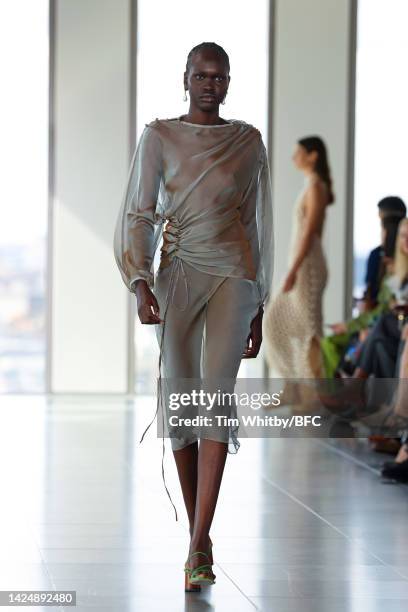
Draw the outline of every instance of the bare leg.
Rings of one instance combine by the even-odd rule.
[[[310,367],[313,373],[315,378],[323,378],[323,364],[321,346],[319,337],[313,336],[311,340],[309,351],[309,359]]]
[[[227,455],[227,444],[225,443],[201,438],[198,457],[198,482],[194,524],[194,528],[191,541],[190,549],[190,553],[198,551],[207,552],[209,545],[209,532],[212,522],[216,506]],[[191,558],[190,564],[193,568],[206,562],[204,557],[196,555]]]
[[[182,449],[173,452],[177,469],[189,523],[190,539],[193,533],[197,491],[198,463],[198,442],[195,442]],[[213,561],[212,552],[210,551],[209,557],[211,565]]]
[[[190,535],[193,533],[194,521],[196,502],[197,486],[198,452],[198,442],[195,442],[182,449],[173,451],[184,501],[188,517],[190,530]]]

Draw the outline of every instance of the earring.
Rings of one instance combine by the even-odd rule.
[[[224,98],[221,103],[221,104],[225,105],[226,102],[225,101],[227,93]]]
[[[183,101],[187,101],[187,96],[186,91],[188,90],[184,90],[184,92]]]

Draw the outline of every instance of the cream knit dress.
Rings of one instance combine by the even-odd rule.
[[[319,349],[312,350],[312,340],[321,338],[323,333],[322,296],[328,280],[328,272],[325,255],[319,235],[315,234],[311,248],[298,270],[295,285],[289,292],[280,291],[267,305],[264,316],[264,329],[266,356],[272,375],[287,378],[314,378],[323,376],[321,357]],[[312,181],[317,179],[313,177],[306,179],[304,188],[297,198],[293,213],[292,232],[289,253],[289,267],[295,258],[302,234],[304,223],[304,205],[306,193]]]

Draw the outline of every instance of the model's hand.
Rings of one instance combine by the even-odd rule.
[[[287,292],[291,291],[295,284],[296,280],[296,272],[292,271],[290,271],[286,277],[282,289],[283,292]]]
[[[155,296],[148,286],[147,282],[141,279],[136,282],[135,292],[137,300],[137,304],[139,320],[143,324],[157,324],[163,322],[159,315],[159,307]]]
[[[256,317],[252,320],[250,328],[251,330],[247,338],[247,345],[243,353],[242,358],[254,358],[258,355],[262,342],[262,326],[263,308],[261,307]]]

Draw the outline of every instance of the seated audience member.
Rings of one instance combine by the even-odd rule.
[[[381,283],[380,272],[381,274],[381,263],[384,252],[384,245],[382,244],[372,250],[368,257],[365,280],[366,287],[363,296],[363,300],[367,303],[369,309],[371,304],[376,302]],[[394,217],[400,220],[405,217],[407,212],[405,204],[402,199],[397,196],[388,196],[378,201],[378,213],[381,221],[388,217]]]
[[[370,375],[389,378],[394,377],[401,335],[400,314],[402,309],[408,302],[408,219],[404,218],[399,224],[394,262],[394,273],[386,282],[392,294],[388,310],[382,313],[367,336],[362,346],[356,362],[356,368],[353,374],[353,378],[366,378]]]
[[[321,339],[321,346],[326,378],[332,378],[338,369],[343,355],[348,356],[348,351],[353,351],[365,338],[368,329],[382,313],[388,309],[392,294],[387,282],[393,270],[393,256],[395,248],[398,225],[401,220],[397,217],[384,217],[382,221],[382,246],[383,254],[379,273],[381,282],[380,289],[376,295],[376,305],[369,310],[365,310],[357,317],[353,318],[346,322],[330,325],[333,335],[328,335]]]

